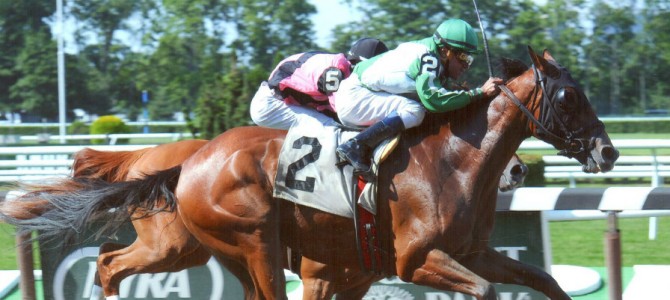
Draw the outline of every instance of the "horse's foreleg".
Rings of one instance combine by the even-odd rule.
[[[398,264],[398,272],[404,281],[410,281],[416,284],[428,286],[442,290],[448,290],[474,296],[477,300],[496,300],[496,295],[495,290],[492,284],[466,268],[441,250],[433,249],[427,253],[424,263],[413,270],[406,270],[411,264]]]
[[[474,272],[492,282],[527,286],[543,293],[551,299],[558,300],[567,300],[571,299],[560,287],[554,278],[541,269],[534,266],[525,264],[510,258],[490,248],[486,248],[484,252],[479,253],[471,258],[463,260],[463,264],[469,268]]]

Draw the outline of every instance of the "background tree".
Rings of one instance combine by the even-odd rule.
[[[48,79],[55,76],[55,67],[50,67],[42,64],[55,65],[55,52],[48,52],[55,49],[55,45],[51,40],[49,25],[45,22],[55,11],[55,1],[27,0],[25,1],[0,1],[0,62],[0,111],[19,111],[23,109],[31,109],[35,106],[43,103],[48,97],[43,91],[48,90],[50,83],[55,88],[55,82]],[[32,87],[37,88],[32,92],[30,91]],[[29,96],[29,99],[24,99],[23,96]],[[31,69],[39,66],[39,70]],[[51,60],[47,57],[51,54]]]
[[[668,95],[670,95],[670,83],[667,82],[667,78],[670,78],[670,32],[666,29],[670,28],[670,4],[665,1],[649,1],[648,6],[645,10],[642,20],[646,21],[644,28],[642,42],[642,50],[640,54],[639,61],[643,64],[636,69],[640,73],[641,104],[643,109],[668,109],[670,106],[670,101]]]
[[[230,127],[249,124],[247,105],[260,84],[280,60],[291,54],[318,49],[311,17],[317,10],[308,0],[136,0],[73,0],[65,2],[69,24],[76,24],[75,43],[67,46],[75,52],[66,55],[66,76],[68,109],[81,108],[96,114],[126,114],[133,120],[142,110],[141,91],[150,91],[149,111],[151,120],[171,119],[174,112],[188,112],[207,134],[215,134]],[[670,6],[667,1],[555,0],[540,4],[532,0],[478,0],[495,68],[496,58],[502,56],[521,59],[529,63],[526,52],[527,44],[540,51],[547,47],[583,86],[592,103],[601,114],[643,113],[646,109],[668,109],[670,86],[664,79],[670,77],[670,36],[667,29],[670,25]],[[50,31],[56,6],[53,1],[0,1],[0,110],[21,110],[42,117],[56,118],[56,71],[55,43]],[[364,17],[338,26],[333,30],[334,42],[322,49],[334,52],[346,52],[355,40],[364,37],[380,38],[391,48],[402,42],[430,37],[438,24],[445,19],[455,17],[464,19],[480,31],[471,0],[431,0],[408,2],[385,0],[346,0],[352,9]],[[470,71],[461,79],[473,86],[481,85],[488,76],[485,55],[478,55]],[[208,110],[214,104],[219,110]]]
[[[226,6],[221,4],[217,1],[203,0],[195,1],[166,1],[153,13],[156,20],[148,37],[157,45],[154,52],[146,59],[140,61],[141,65],[138,69],[143,75],[137,79],[137,89],[150,91],[152,96],[149,105],[149,111],[152,119],[171,119],[174,112],[180,112],[185,107],[195,107],[201,89],[204,83],[209,82],[220,76],[225,70],[222,60],[225,56],[222,52],[224,33],[223,28],[216,27],[209,27],[225,21],[226,15]]]
[[[85,103],[95,103],[97,113],[118,113],[127,103],[128,98],[137,95],[137,91],[127,91],[128,84],[119,80],[128,78],[119,75],[125,71],[121,68],[129,66],[123,62],[132,60],[130,47],[124,44],[119,38],[120,33],[133,33],[133,28],[129,25],[133,17],[138,15],[147,1],[125,0],[74,0],[68,3],[68,10],[78,26],[75,32],[80,62],[80,70],[85,73],[88,79],[85,85],[87,89],[86,93],[89,98],[84,101],[75,101],[73,108],[91,108]]]
[[[236,55],[231,55],[231,70],[221,78],[205,84],[201,93],[196,111],[198,113],[199,129],[202,138],[211,139],[226,130],[238,126],[245,125],[249,125],[249,110],[250,86],[247,82],[245,73],[238,69]]]
[[[230,1],[236,4],[231,6],[231,20],[238,35],[231,45],[240,55],[242,61],[251,66],[258,66],[270,71],[278,61],[277,59],[285,57],[291,54],[313,50],[317,48],[314,38],[313,24],[309,18],[316,12],[315,6],[305,0],[286,0],[282,1],[276,0],[238,0]]]
[[[606,114],[620,114],[624,112],[622,105],[624,100],[623,93],[629,90],[630,80],[623,80],[626,70],[625,60],[630,57],[631,40],[635,37],[633,30],[635,23],[630,9],[622,9],[613,7],[603,2],[596,2],[594,9],[595,24],[590,44],[585,45],[585,50],[591,69],[587,70],[587,74],[593,84],[589,92],[592,105],[596,106],[598,112]]]
[[[16,58],[13,70],[20,76],[16,82],[10,87],[9,92],[10,98],[20,102],[18,108],[22,111],[29,111],[36,115],[46,118],[57,116],[58,107],[57,94],[52,92],[57,88],[56,72],[57,74],[56,66],[53,62],[56,51],[56,45],[50,39],[50,35],[43,30],[25,37],[23,47]],[[40,122],[40,120],[31,120]]]

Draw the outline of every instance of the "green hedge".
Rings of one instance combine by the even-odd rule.
[[[123,120],[115,116],[109,115],[107,116],[102,116],[97,119],[91,124],[90,128],[90,134],[107,134],[130,133],[130,130]],[[91,142],[93,144],[101,144],[108,143],[103,139],[92,139]],[[117,143],[120,144],[127,144],[129,139],[119,139]]]

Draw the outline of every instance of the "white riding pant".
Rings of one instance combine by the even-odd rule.
[[[406,129],[418,126],[423,120],[426,110],[420,102],[398,95],[385,92],[372,91],[362,85],[359,80],[357,74],[353,74],[341,82],[339,90],[336,92],[335,105],[340,121],[343,125],[352,127],[359,126],[369,126],[381,120],[395,112],[401,119]]]
[[[276,96],[274,90],[269,87],[267,82],[263,81],[253,98],[250,105],[250,114],[254,123],[260,126],[272,128],[288,130],[299,118],[310,117],[315,119],[326,126],[336,126],[339,124],[331,118],[321,113],[314,109],[307,107],[286,104],[280,97]]]

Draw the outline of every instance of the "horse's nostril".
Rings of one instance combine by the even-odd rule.
[[[605,160],[611,162],[613,162],[617,160],[619,156],[619,151],[614,148],[615,147],[609,146],[604,146],[601,150],[601,157]]]

